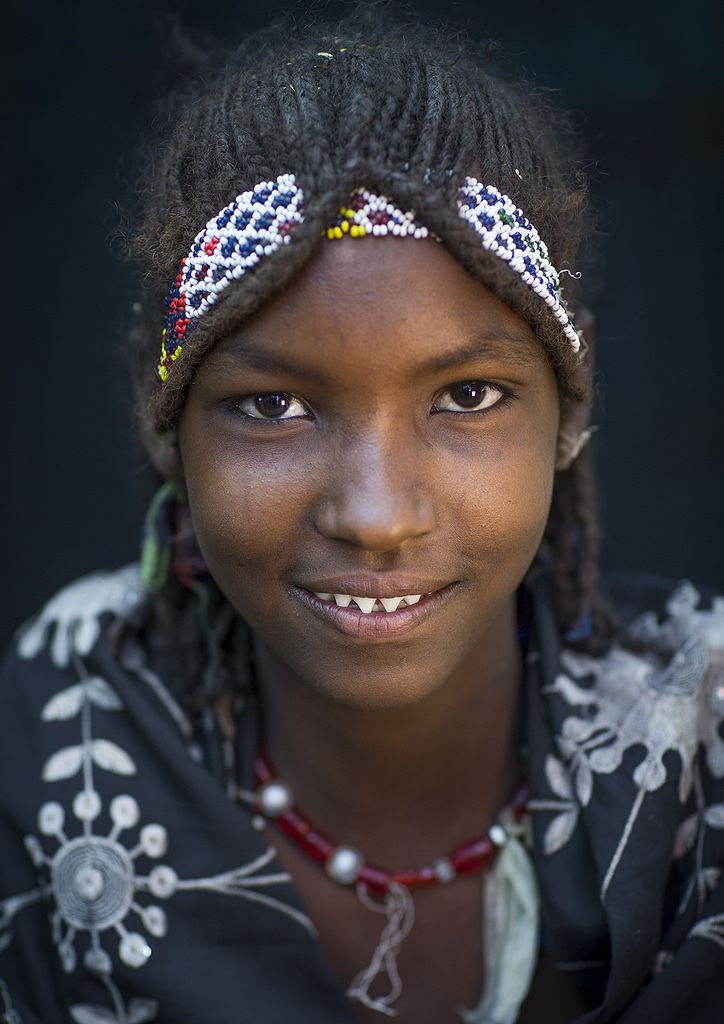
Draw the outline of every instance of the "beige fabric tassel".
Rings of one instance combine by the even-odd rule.
[[[539,955],[539,894],[533,865],[522,841],[528,824],[524,821],[516,824],[511,818],[502,822],[508,836],[484,882],[484,989],[481,1001],[475,1008],[457,1010],[464,1024],[515,1024],[533,979]]]

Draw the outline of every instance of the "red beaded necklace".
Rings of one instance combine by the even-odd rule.
[[[275,774],[266,756],[259,752],[254,762],[257,784],[254,796],[256,809],[267,819],[271,820],[309,856],[323,866],[331,879],[342,885],[355,885],[361,883],[374,893],[384,894],[392,887],[402,886],[407,889],[425,888],[450,882],[458,876],[486,870],[492,866],[498,851],[507,841],[506,829],[500,824],[493,824],[487,832],[457,846],[447,855],[436,860],[433,864],[414,870],[388,871],[365,862],[363,855],[353,847],[335,843],[311,823],[297,807],[291,786]],[[519,787],[507,807],[514,820],[519,823],[526,811],[528,794],[527,785]]]

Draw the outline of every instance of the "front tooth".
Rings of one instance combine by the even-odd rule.
[[[327,601],[332,601],[332,593],[322,593],[314,592],[317,597],[322,600]]]
[[[406,595],[404,598],[408,605],[413,605],[419,602],[421,598],[421,593],[416,595]]]
[[[377,598],[370,598],[353,596],[352,599],[358,604],[359,609],[364,613],[369,615],[372,611]]]
[[[394,597],[392,598],[381,598],[379,599],[386,612],[395,612],[403,599],[402,597]]]
[[[350,603],[352,599],[350,595],[344,594],[336,594],[336,592],[333,596],[336,604],[342,607],[347,607]]]

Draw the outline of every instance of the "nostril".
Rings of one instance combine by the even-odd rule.
[[[361,496],[337,502],[327,502],[319,511],[316,518],[317,529],[327,538],[345,540],[367,550],[384,551],[394,550],[406,541],[423,536],[434,528],[434,516],[429,502],[405,494],[398,500],[390,500],[390,494],[385,501],[372,501]]]

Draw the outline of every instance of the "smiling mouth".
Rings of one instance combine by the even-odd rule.
[[[455,582],[429,593],[380,598],[310,591],[300,587],[292,587],[292,591],[311,612],[338,632],[359,641],[367,642],[382,641],[392,641],[421,627],[444,605],[460,584]]]
[[[430,594],[417,594],[385,598],[365,597],[346,594],[334,594],[313,592],[322,602],[345,608],[349,607],[358,609],[365,614],[370,614],[374,612],[382,612],[386,614],[394,613],[400,608],[411,607],[419,603],[422,597],[430,596]]]

